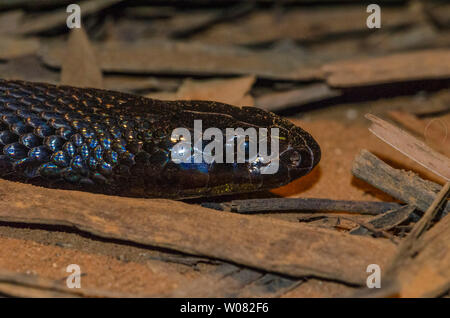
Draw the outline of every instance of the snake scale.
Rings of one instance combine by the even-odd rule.
[[[199,101],[161,101],[113,91],[18,81],[0,80],[0,177],[7,179],[50,187],[80,190],[115,195],[139,197],[161,197],[179,199],[258,191],[278,187],[309,173],[320,160],[320,147],[310,134],[279,116],[254,107],[236,107],[217,102]],[[279,128],[279,167],[277,172],[272,174],[261,174],[259,163],[248,159],[243,163],[205,163],[179,164],[170,160],[170,151],[174,144],[171,134],[174,128],[183,127],[193,131],[194,120],[202,120],[203,128],[216,127],[223,131],[229,127]]]

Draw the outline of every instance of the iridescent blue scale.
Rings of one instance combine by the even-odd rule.
[[[17,142],[13,143],[5,146],[3,149],[4,154],[7,155],[12,159],[21,159],[26,157],[28,152],[28,148],[21,144]]]
[[[94,138],[96,134],[95,134],[94,130],[88,127],[84,127],[80,129],[80,131],[81,135],[85,138]]]
[[[72,127],[81,132],[82,129],[85,128],[89,128],[89,124],[82,121],[76,120],[75,120],[71,122]]]
[[[66,142],[63,146],[63,150],[71,157],[73,157],[74,156],[76,152],[76,148],[72,142]]]
[[[25,119],[29,117],[37,117],[39,116],[35,113],[31,111],[22,109],[18,109],[16,112],[17,115]]]
[[[9,109],[14,111],[22,108],[21,107],[19,104],[13,102],[9,102],[4,105]]]
[[[75,169],[80,172],[87,168],[86,167],[83,159],[81,155],[78,155],[74,156],[70,163],[71,167]]]
[[[35,117],[30,117],[26,119],[26,123],[31,126],[35,128],[40,126],[46,124],[46,120],[41,119],[43,118]]]
[[[40,137],[42,137],[43,138],[51,135],[54,134],[54,129],[48,125],[47,124],[44,124],[40,125],[34,129],[34,133]]]
[[[63,139],[61,137],[54,135],[50,136],[49,136],[44,139],[44,143],[50,150],[54,152],[60,150],[61,150],[62,146],[64,143]]]
[[[63,176],[63,178],[69,182],[74,183],[78,182],[81,178],[81,177],[73,168],[69,167],[62,170],[61,173]]]
[[[97,167],[98,162],[95,158],[91,156],[91,157],[88,158],[88,164],[91,169],[95,170]]]
[[[118,160],[118,156],[117,152],[111,150],[107,150],[106,152],[105,150],[104,158],[107,162],[113,165],[117,164]]]
[[[107,182],[107,179],[100,173],[97,172],[92,175],[92,180],[93,178],[94,182],[102,184]]]
[[[116,127],[114,127],[110,129],[110,132],[112,136],[116,139],[120,138],[122,135],[122,133],[120,129]]]
[[[58,151],[52,154],[54,155],[51,156],[51,160],[57,165],[61,167],[67,167],[70,163],[70,157],[63,151]]]
[[[62,169],[58,166],[52,163],[44,163],[46,164],[42,164],[38,169],[39,174],[44,177],[51,178],[55,178],[60,176],[61,175],[61,171]]]
[[[64,128],[60,128],[56,130],[56,134],[62,138],[66,140],[69,140],[70,138],[74,133],[71,129]]]
[[[32,127],[28,126],[22,121],[15,122],[17,123],[12,124],[10,128],[12,132],[18,135],[21,135],[31,131],[29,130],[32,130]]]
[[[27,178],[33,178],[39,175],[38,166],[39,165],[33,164],[33,159],[28,157],[16,161],[13,166],[14,170],[19,171]]]
[[[102,137],[104,138],[100,138],[100,143],[103,147],[105,150],[109,150],[111,147],[111,139],[106,137]]]
[[[18,140],[18,136],[15,134],[7,130],[0,132],[0,143],[4,145],[10,144]]]
[[[81,147],[83,143],[83,137],[81,136],[82,135],[77,133],[73,135],[70,139],[71,142],[77,147]]]
[[[80,152],[80,154],[83,160],[87,160],[87,157],[88,159],[90,153],[89,148],[87,144],[83,144],[81,147]]]
[[[10,115],[14,114],[14,111],[4,108],[0,108],[0,118],[6,115]]]
[[[17,122],[22,121],[22,120],[19,116],[15,115],[3,115],[1,118],[2,121],[8,125],[11,125]]]
[[[41,162],[44,162],[49,160],[52,153],[50,149],[49,149],[45,146],[40,146],[33,148],[29,151],[28,156],[30,159]]]
[[[93,154],[96,160],[101,161],[103,158],[103,150],[101,146],[99,144],[96,148],[95,146],[94,152]]]
[[[125,146],[126,144],[123,140],[119,139],[115,140],[111,148],[120,154],[121,154],[127,151]]]
[[[109,176],[112,172],[112,165],[107,162],[104,161],[99,164],[99,166],[100,172],[105,176]]]
[[[41,113],[40,114],[41,118],[42,118],[48,121],[48,120],[53,119],[64,119],[64,117],[60,114],[56,112],[43,112]]]
[[[63,128],[69,129],[71,128],[70,124],[66,121],[62,119],[59,119],[53,118],[49,120],[48,123],[50,126],[56,129]]]
[[[37,146],[41,143],[41,139],[32,133],[28,133],[23,135],[20,137],[20,142],[24,145],[29,148],[32,148]]]
[[[90,138],[86,139],[86,141],[87,145],[88,143],[89,148],[93,149],[98,146],[98,142],[97,139],[93,138]]]
[[[31,110],[37,113],[46,112],[52,111],[51,110],[52,108],[43,104],[34,104],[30,106],[30,110]]]

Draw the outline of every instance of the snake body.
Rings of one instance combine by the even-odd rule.
[[[237,107],[215,102],[201,101],[161,101],[128,94],[104,90],[18,81],[0,80],[0,174],[2,178],[50,187],[74,189],[116,195],[146,197],[163,197],[177,199],[257,191],[281,186],[310,172],[320,159],[320,149],[317,143],[307,132],[276,115],[253,107]],[[195,120],[202,120],[203,128],[216,127],[224,131],[228,128],[240,127],[244,129],[251,127],[279,128],[280,149],[279,168],[275,174],[261,174],[257,163],[248,160],[244,163],[233,164],[229,163],[178,164],[170,160],[170,151],[174,144],[170,134],[177,126],[193,130]]]

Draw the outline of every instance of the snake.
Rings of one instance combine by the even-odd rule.
[[[308,174],[320,162],[321,152],[318,144],[309,133],[280,116],[256,107],[238,107],[218,102],[189,100],[169,101],[158,100],[121,92],[91,88],[83,88],[43,83],[0,79],[0,178],[52,188],[68,189],[113,195],[136,197],[183,199],[246,193],[277,188]],[[180,164],[170,158],[176,141],[173,137],[173,130],[181,127],[193,132],[195,120],[201,120],[204,128],[213,127],[225,132],[227,128],[277,128],[279,145],[278,169],[275,173],[265,174],[260,171],[264,163],[253,158],[246,157],[244,162],[187,162]]]

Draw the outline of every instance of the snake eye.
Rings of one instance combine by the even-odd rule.
[[[295,151],[293,151],[290,156],[290,161],[293,165],[298,166],[300,165],[301,161],[301,154],[299,152]]]

